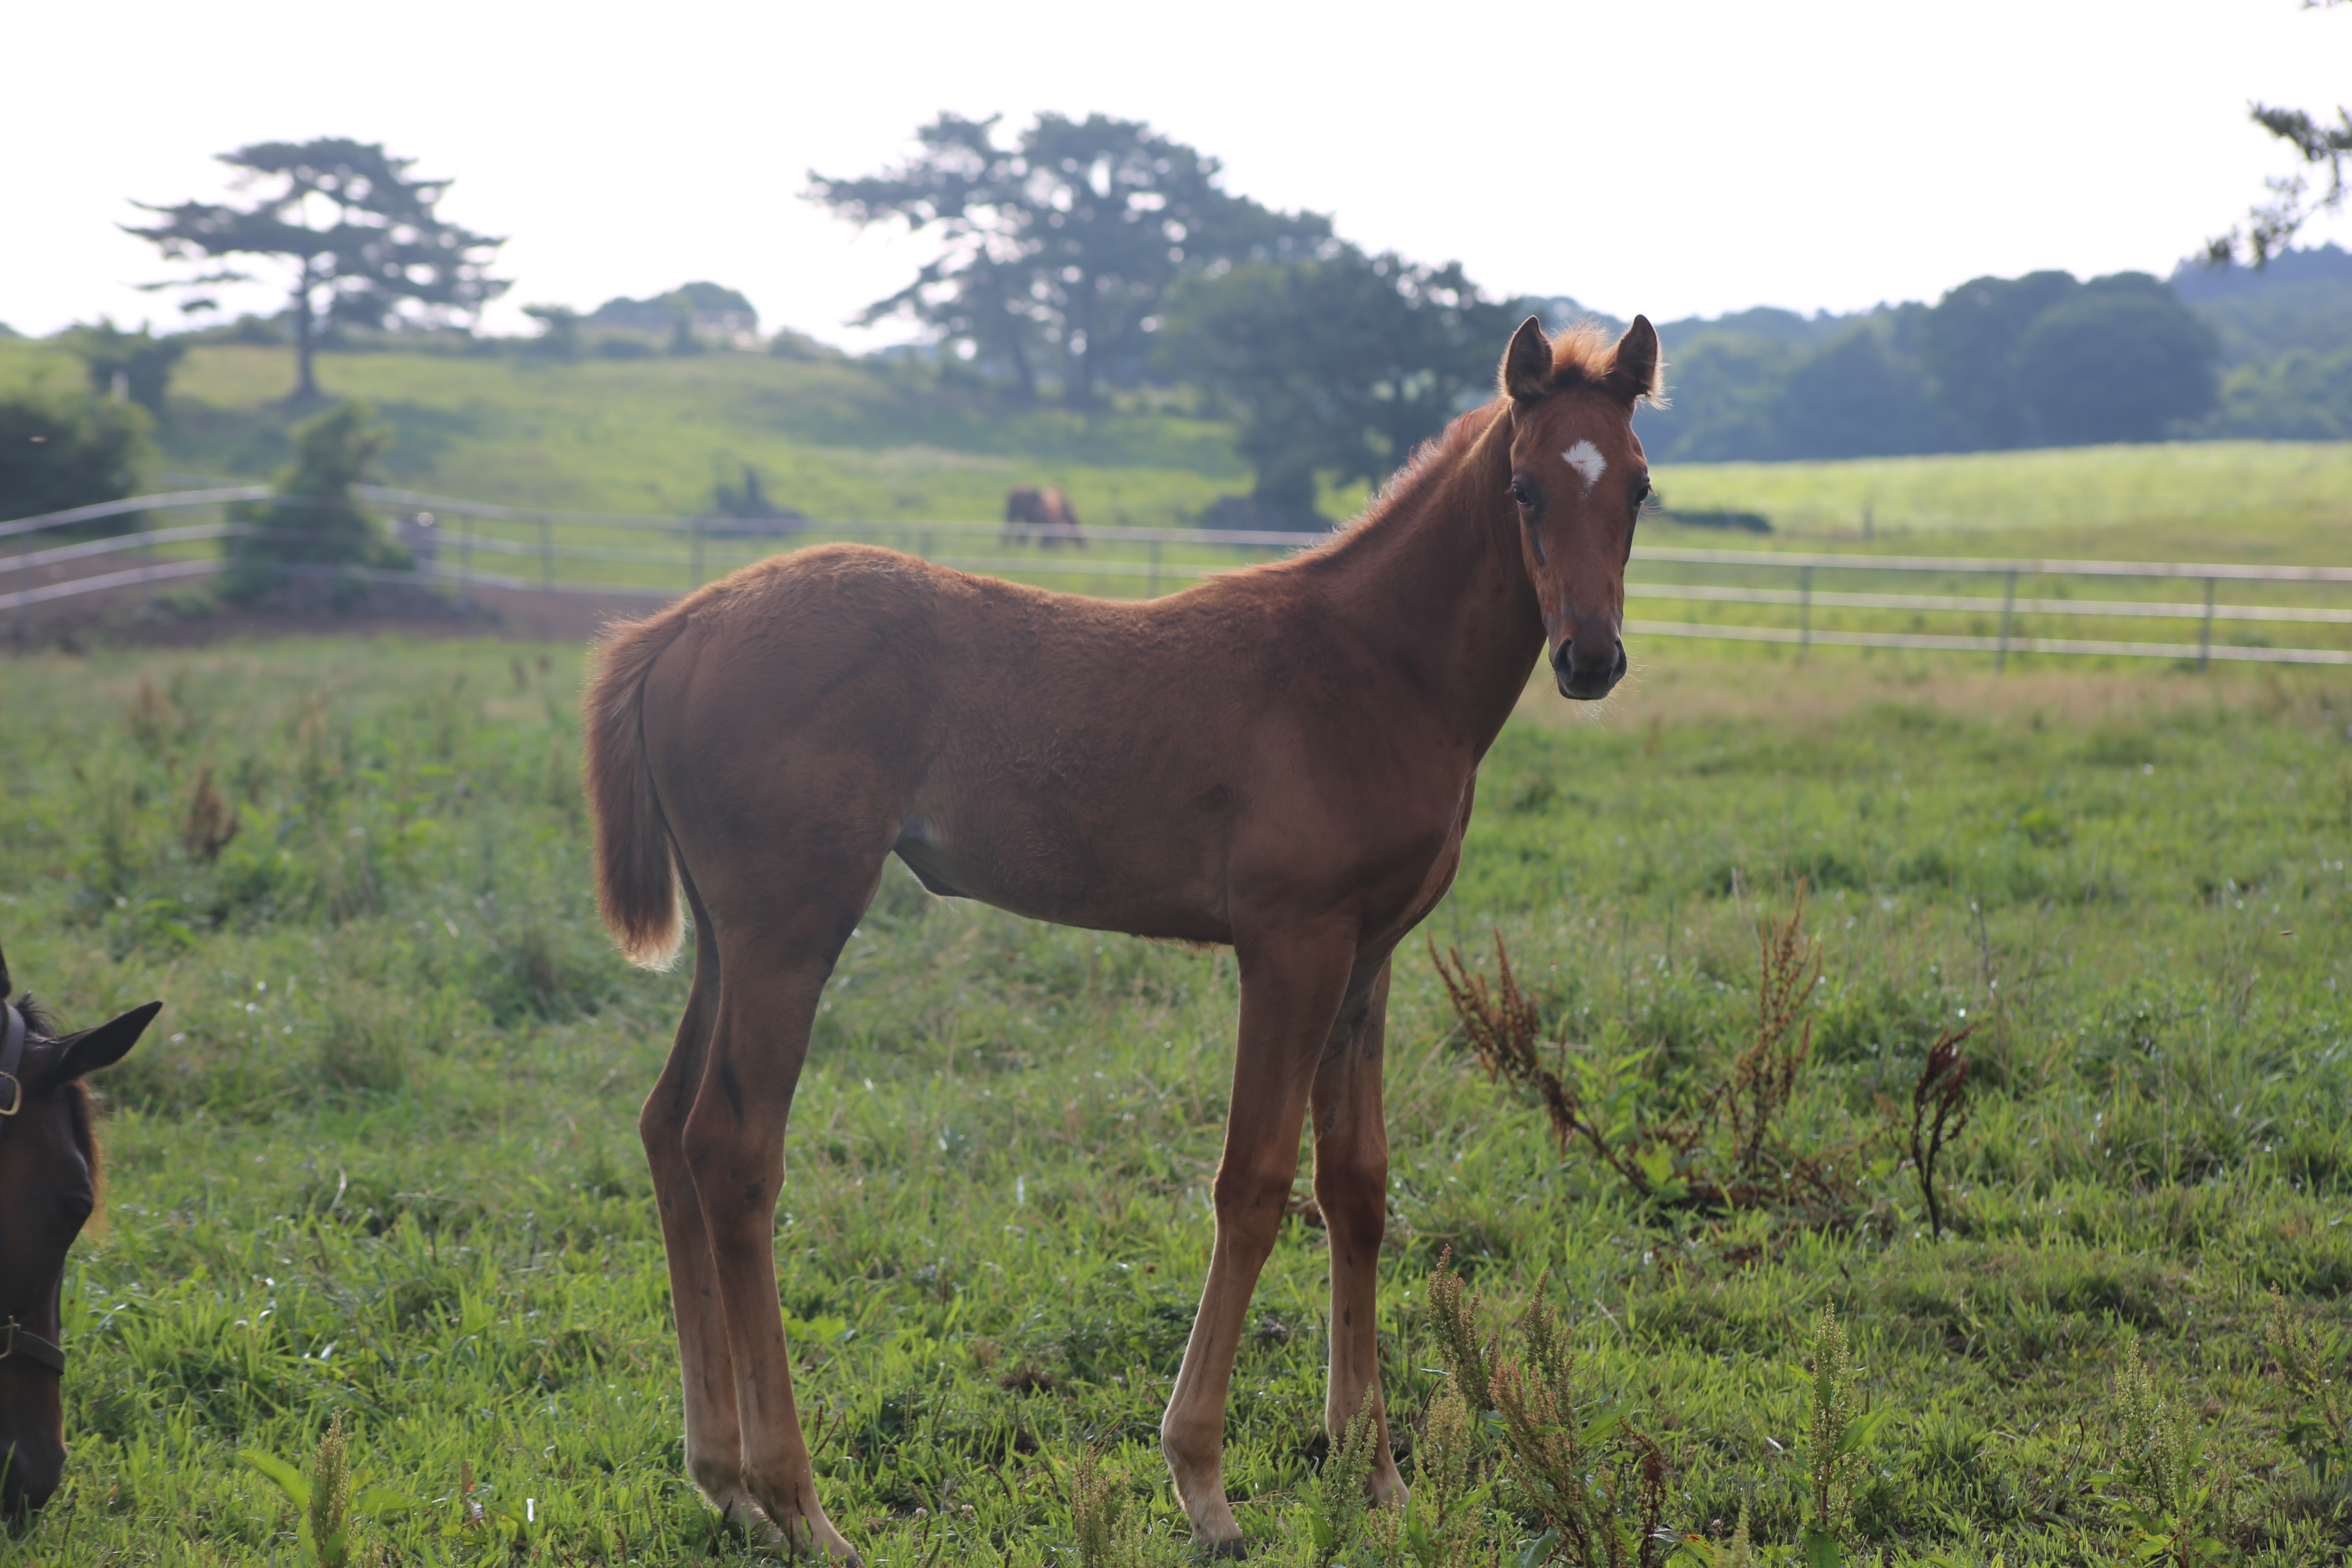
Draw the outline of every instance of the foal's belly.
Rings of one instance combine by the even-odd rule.
[[[1071,824],[1045,821],[1024,812],[1017,820],[979,823],[910,813],[893,848],[928,889],[938,895],[966,898],[1049,922],[1164,939],[1213,942],[1231,942],[1221,882],[1200,847],[1161,833],[1138,833],[1126,840],[1070,831]]]

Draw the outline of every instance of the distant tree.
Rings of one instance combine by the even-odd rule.
[[[1499,354],[1522,311],[1517,303],[1486,300],[1456,262],[1433,268],[1343,246],[1322,258],[1291,263],[1255,262],[1185,278],[1171,297],[1165,351],[1173,366],[1223,400],[1238,417],[1240,450],[1255,469],[1255,500],[1265,510],[1311,518],[1318,474],[1342,481],[1382,479],[1454,415],[1492,388]]]
[[[39,385],[0,395],[0,522],[138,495],[141,472],[152,454],[149,416],[139,406],[91,398],[78,393],[53,393]],[[136,524],[134,518],[122,518],[92,527],[92,532],[118,532]]]
[[[425,325],[474,314],[509,286],[487,275],[492,254],[503,242],[449,223],[435,211],[451,182],[411,177],[412,160],[391,157],[382,145],[331,137],[300,143],[259,142],[220,156],[238,173],[234,184],[254,195],[243,205],[187,201],[170,207],[135,203],[163,221],[126,230],[153,242],[170,259],[213,262],[243,256],[275,259],[292,274],[288,283],[298,368],[297,401],[319,398],[313,359],[322,334],[335,322],[381,327],[397,319]],[[147,286],[186,291],[188,310],[214,308],[208,290],[219,284],[255,280],[252,274],[219,265],[191,277]]]
[[[2211,330],[2177,300],[2162,282],[2146,274],[2127,273],[2093,280],[2035,318],[2017,345],[2015,375],[2039,441],[2056,446],[2158,439],[2178,426],[2211,413],[2218,400],[2217,342]]]
[[[97,325],[73,328],[63,336],[66,343],[85,363],[93,394],[101,397],[113,397],[119,376],[123,395],[144,408],[159,421],[164,417],[169,379],[177,363],[186,353],[187,344],[173,338],[155,338],[143,325],[138,332],[125,332],[103,317]]]
[[[1775,400],[1776,458],[1831,458],[1914,454],[1949,449],[1957,433],[1929,401],[1926,381],[1916,362],[1892,352],[1885,333],[1864,324],[1813,353],[1787,374]]]
[[[365,402],[345,399],[293,427],[294,461],[278,473],[272,486],[281,499],[241,507],[240,521],[258,525],[260,531],[231,540],[231,566],[223,580],[223,596],[246,603],[277,593],[297,603],[325,602],[339,609],[349,607],[363,590],[357,580],[339,575],[342,567],[400,565],[404,554],[387,542],[354,492],[393,442],[394,432]],[[298,577],[283,570],[289,566],[310,569]]]
[[[811,174],[807,196],[860,226],[895,221],[940,240],[942,250],[905,289],[866,308],[860,324],[906,315],[1008,374],[1024,398],[1038,395],[1042,356],[1059,356],[1066,397],[1073,407],[1090,407],[1108,371],[1139,372],[1147,361],[1166,291],[1179,276],[1213,262],[1310,254],[1329,242],[1328,219],[1311,214],[1280,215],[1219,187],[1217,162],[1138,122],[1095,114],[1082,121],[1044,113],[1009,146],[995,138],[999,120],[944,114],[917,132],[921,152],[897,169],[854,180]]]
[[[2346,161],[2352,156],[2352,110],[2337,108],[2336,123],[2328,125],[2305,110],[2282,109],[2259,103],[2249,106],[2250,118],[2275,137],[2292,145],[2306,168],[2327,167],[2327,188],[2315,200],[2311,198],[2309,176],[2302,174],[2266,180],[2272,199],[2251,209],[2248,225],[2207,241],[2207,259],[2222,268],[2240,258],[2259,269],[2290,244],[2294,235],[2316,214],[2339,208],[2352,191],[2346,183]],[[2328,9],[2348,0],[2303,0],[2303,9]]]
[[[1636,410],[1635,427],[1651,461],[1768,460],[1780,456],[1778,407],[1789,374],[1802,358],[1801,352],[1785,342],[1745,329],[1723,330],[1711,323],[1685,336],[1662,334],[1670,355],[1671,398],[1664,406],[1645,405]]]
[[[2216,433],[2232,437],[2303,441],[2341,441],[2352,438],[2352,349],[2326,353],[2296,348],[2264,363],[2242,366],[2224,384]]]
[[[1972,446],[1981,448],[2014,447],[2030,442],[2032,416],[2015,374],[2016,347],[2036,318],[2081,286],[2072,275],[2062,271],[2039,271],[2017,279],[1977,278],[1947,293],[1920,323],[1919,349],[1935,401]]]
[[[582,351],[581,319],[578,311],[569,307],[558,305],[530,305],[523,307],[523,313],[539,323],[541,330],[541,336],[528,346],[533,351],[567,362],[578,359]]]

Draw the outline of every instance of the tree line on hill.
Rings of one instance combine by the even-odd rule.
[[[1136,121],[1046,114],[1023,128],[945,113],[919,131],[913,157],[863,177],[809,176],[804,196],[857,225],[898,225],[935,244],[933,258],[856,320],[914,321],[930,346],[913,350],[944,389],[1091,412],[1141,388],[1183,385],[1234,426],[1256,485],[1221,521],[1311,524],[1319,485],[1380,480],[1454,415],[1489,395],[1497,347],[1528,312],[1560,327],[1590,313],[1568,298],[1496,298],[1461,268],[1368,251],[1339,236],[1327,214],[1277,211],[1224,188],[1217,161]],[[1644,443],[1660,461],[1863,457],[2218,435],[2352,437],[2352,256],[2272,247],[2256,268],[2183,265],[2168,282],[2137,272],[2081,280],[2061,271],[1970,280],[1940,298],[1835,317],[1765,309],[1664,324],[1674,402],[1640,416]],[[758,312],[740,291],[706,281],[583,311],[531,304],[538,336],[503,344],[477,335],[480,309],[510,287],[489,273],[501,241],[446,221],[436,210],[450,181],[420,177],[380,145],[331,138],[251,145],[223,156],[240,179],[243,200],[147,206],[156,222],[126,226],[190,269],[164,284],[199,313],[257,263],[273,264],[289,302],[278,316],[163,337],[102,323],[66,334],[89,368],[94,405],[75,414],[58,399],[0,418],[0,512],[64,506],[133,460],[140,409],[161,418],[171,369],[191,342],[283,341],[295,349],[297,407],[319,402],[314,358],[325,346],[428,342],[551,360],[689,353],[760,346]],[[769,352],[803,357],[834,353],[797,333],[775,333]],[[29,418],[50,435],[5,435]]]

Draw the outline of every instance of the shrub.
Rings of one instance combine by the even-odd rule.
[[[141,472],[152,455],[150,417],[136,405],[104,402],[78,395],[50,394],[38,387],[0,395],[0,521],[126,498],[138,493]],[[80,531],[118,533],[136,526],[135,515],[107,519]]]
[[[362,593],[360,579],[344,574],[349,568],[405,564],[405,556],[381,538],[377,525],[352,493],[394,439],[391,426],[378,422],[368,404],[348,399],[298,425],[291,433],[297,458],[274,480],[279,500],[240,508],[240,520],[259,530],[232,541],[230,568],[222,579],[221,594],[235,602],[252,602],[276,592],[297,604],[350,609]]]

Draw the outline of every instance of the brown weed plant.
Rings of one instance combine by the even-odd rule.
[[[1472,1426],[1491,1409],[1504,1440],[1501,1465],[1525,1505],[1539,1514],[1547,1530],[1520,1562],[1564,1561],[1577,1568],[1660,1568],[1671,1540],[1661,1529],[1667,1497],[1668,1464],[1661,1446],[1615,1410],[1579,1388],[1577,1357],[1567,1328],[1548,1303],[1549,1271],[1538,1283],[1534,1303],[1517,1323],[1516,1353],[1507,1353],[1502,1336],[1481,1330],[1481,1302],[1442,1259],[1428,1289],[1430,1323],[1454,1394],[1463,1403]]]
[[[1930,1220],[1931,1237],[1940,1239],[1945,1222],[1937,1185],[1937,1165],[1945,1148],[1963,1131],[1973,1115],[1966,1096],[1969,1063],[1958,1049],[1976,1026],[1971,1025],[1958,1031],[1943,1035],[1930,1049],[1913,1090],[1908,1145],[1911,1161]]]
[[[1802,931],[1805,884],[1801,880],[1786,920],[1759,921],[1758,1007],[1753,1032],[1715,1087],[1688,1108],[1657,1119],[1643,1119],[1623,1085],[1610,1090],[1595,1073],[1555,1071],[1544,1062],[1547,1048],[1568,1067],[1572,1049],[1566,1040],[1544,1046],[1539,1008],[1517,981],[1500,933],[1496,934],[1496,979],[1475,973],[1458,948],[1432,956],[1472,1052],[1492,1079],[1507,1082],[1544,1108],[1562,1152],[1578,1143],[1642,1197],[1668,1206],[1716,1211],[1770,1209],[1828,1226],[1851,1221],[1859,1142],[1809,1154],[1790,1146],[1780,1129],[1811,1056],[1811,1025],[1804,1016],[1821,973],[1820,944]]]
[[[216,785],[212,766],[208,763],[200,768],[181,833],[182,845],[190,860],[201,864],[210,864],[236,838],[243,824],[239,816]]]

